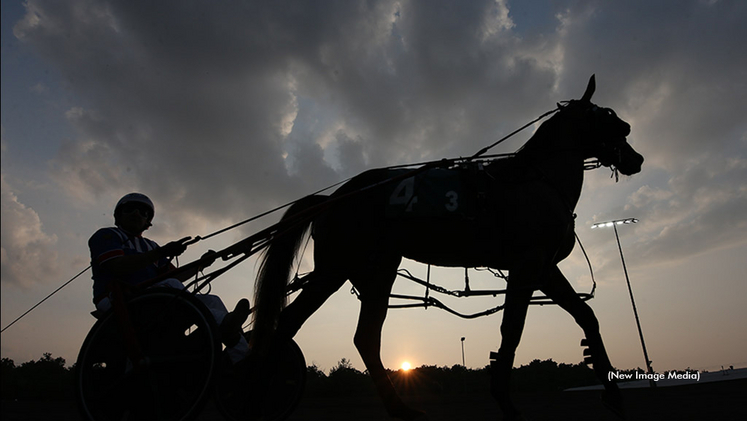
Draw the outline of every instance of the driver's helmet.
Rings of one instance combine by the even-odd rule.
[[[155,212],[155,208],[153,203],[146,195],[139,193],[129,193],[121,198],[117,203],[115,207],[114,214],[115,218],[119,217],[119,212],[127,205],[138,204],[143,205],[150,210],[150,214],[148,218],[148,222],[151,222],[154,216]]]

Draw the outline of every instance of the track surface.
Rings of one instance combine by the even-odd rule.
[[[631,389],[623,390],[629,420],[747,420],[747,406],[742,402],[747,393],[747,379],[735,380],[651,389]],[[597,391],[519,394],[514,397],[529,421],[558,420],[580,420],[601,421],[618,419],[604,408],[599,400]],[[304,399],[289,421],[379,421],[390,420],[376,397],[361,397],[341,398],[327,397],[314,399]],[[456,421],[501,420],[499,412],[494,402],[487,396],[464,395],[442,396],[412,397],[405,399],[411,404],[428,412],[430,421]],[[2,421],[81,421],[73,401],[25,402],[14,402],[2,401]],[[223,418],[210,403],[197,421],[219,421]]]

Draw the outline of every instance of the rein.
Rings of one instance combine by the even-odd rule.
[[[406,164],[395,165],[381,168],[385,170],[406,168],[410,167],[431,166],[448,162],[456,163],[461,161],[468,162],[475,160],[483,155],[496,146],[517,134],[533,124],[561,110],[564,107],[558,104],[558,107],[543,114],[510,133],[492,144],[483,148],[478,152],[467,158],[449,159],[445,159]],[[202,240],[205,240],[241,226],[273,213],[291,206],[302,199],[298,199],[277,207],[204,236],[197,236],[193,239],[185,243],[185,245],[190,245]],[[331,189],[348,181],[353,177],[346,179],[319,190],[310,195],[316,195]],[[505,153],[485,156],[484,159],[497,158],[501,158],[515,156],[515,153]]]
[[[560,111],[562,108],[558,103],[558,107],[541,115],[537,118],[533,120],[509,134],[500,139],[492,144],[482,149],[468,159],[471,160],[477,158],[485,153],[489,150],[513,136],[531,125],[535,123],[556,112]]]
[[[394,169],[418,166],[428,167],[446,163],[469,162],[481,157],[484,159],[491,159],[515,156],[515,153],[501,154],[482,156],[491,149],[535,123],[561,110],[564,106],[558,103],[558,107],[543,114],[510,133],[492,144],[483,148],[476,153],[469,157],[465,158],[431,161],[426,162],[385,167],[382,169]],[[226,232],[273,213],[291,206],[302,199],[297,199],[254,216],[204,236],[197,236],[193,239],[184,243],[188,246]],[[90,266],[88,267],[66,282],[1,330],[3,332],[18,321],[80,276],[88,270]],[[350,180],[352,177],[346,179],[312,193],[312,195],[316,195],[340,185]],[[227,270],[250,256],[244,255],[241,259],[217,271],[218,275],[223,273]],[[602,164],[597,161],[596,163],[585,164],[585,169],[594,169],[599,168]],[[207,278],[207,275],[202,278],[198,278],[193,281],[188,286],[195,284],[202,279]],[[206,285],[202,284],[197,288],[200,289]],[[612,171],[616,174],[615,170]]]

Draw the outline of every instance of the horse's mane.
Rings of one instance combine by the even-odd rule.
[[[535,132],[516,152],[516,156],[524,156],[529,154],[540,147],[542,143],[549,139],[552,131],[557,128],[559,113],[554,115],[547,120],[541,123]]]

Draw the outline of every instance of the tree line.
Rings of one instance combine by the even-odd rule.
[[[42,358],[16,366],[12,359],[2,358],[1,364],[2,400],[49,400],[73,398],[74,367],[66,367],[66,359],[59,357],[55,358],[49,353],[44,353]],[[425,365],[409,370],[389,370],[390,378],[400,394],[413,396],[424,395],[489,394],[490,386],[490,375],[489,366],[478,369],[467,368],[459,365],[437,367]],[[592,370],[584,364],[559,364],[551,360],[535,360],[512,370],[512,389],[516,392],[536,392],[559,391],[569,388],[599,384]],[[327,374],[314,364],[307,367],[305,395],[309,397],[328,396],[375,395],[374,385],[367,373],[356,369],[348,359],[342,358]],[[620,371],[626,373],[645,372],[639,368],[635,370]]]
[[[73,399],[73,367],[65,367],[66,363],[64,357],[53,358],[51,353],[44,353],[42,359],[29,361],[16,366],[13,360],[8,358],[2,358],[0,362],[1,369],[0,377],[3,400],[42,400]]]
[[[434,366],[425,365],[409,370],[387,370],[392,382],[401,395],[417,395],[490,394],[490,372],[489,365],[479,369],[467,368],[461,365],[445,366]],[[512,389],[517,392],[559,391],[569,388],[599,384],[592,369],[582,363],[574,365],[555,362],[551,360],[535,360],[530,363],[513,369],[512,378]],[[375,394],[373,383],[366,372],[355,369],[347,359],[343,358],[327,375],[315,365],[307,367],[307,385],[305,393],[312,396],[317,395],[321,396],[332,394],[336,396],[349,395]]]

